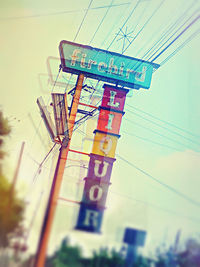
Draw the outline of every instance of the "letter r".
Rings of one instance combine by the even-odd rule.
[[[98,222],[99,212],[97,211],[87,209],[86,211],[85,218],[83,223],[85,226],[94,227],[98,227]]]

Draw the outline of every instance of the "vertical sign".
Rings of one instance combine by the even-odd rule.
[[[99,116],[96,130],[94,132],[95,135],[91,155],[90,153],[90,158],[87,176],[85,179],[85,185],[77,222],[75,229],[80,230],[98,233],[101,233],[101,227],[109,185],[110,185],[110,180],[113,164],[115,160],[115,152],[118,140],[120,136],[119,133],[122,117],[124,114],[123,110],[126,96],[128,90],[108,85],[104,85],[104,92],[101,105],[99,108]]]
[[[68,108],[66,94],[52,93],[52,98],[54,111],[54,115],[56,126],[57,135],[68,135],[68,121],[69,117],[68,112]]]
[[[39,107],[41,114],[42,117],[44,121],[46,127],[53,142],[54,142],[55,137],[57,136],[56,133],[56,129],[51,117],[51,116],[45,105],[42,97],[38,97],[40,98],[37,98],[37,103]]]

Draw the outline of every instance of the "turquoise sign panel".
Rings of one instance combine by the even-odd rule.
[[[126,56],[116,53],[87,46],[67,41],[61,41],[59,48],[61,60],[61,64],[63,71],[76,74],[83,73],[87,77],[100,80],[130,88],[138,89],[140,88],[144,88],[148,89],[150,86],[153,70],[158,68],[160,65],[153,63],[135,58]]]

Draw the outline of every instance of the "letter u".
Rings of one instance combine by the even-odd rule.
[[[94,171],[95,176],[100,177],[104,177],[106,175],[108,168],[109,163],[105,162],[101,162],[103,163],[103,167],[101,173],[100,172],[100,167],[101,161],[97,160],[93,161],[95,162]]]

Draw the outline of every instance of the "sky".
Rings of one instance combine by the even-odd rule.
[[[17,184],[18,195],[26,200],[27,206],[24,221],[25,226],[29,229],[28,236],[29,253],[35,252],[59,148],[54,150],[43,166],[40,174],[37,173],[38,166],[53,145],[43,124],[36,101],[40,95],[44,98],[46,105],[50,104],[51,92],[63,92],[72,88],[76,80],[76,75],[69,81],[71,75],[61,72],[57,80],[64,83],[64,87],[53,83],[49,78],[48,61],[54,80],[58,73],[59,65],[59,44],[62,39],[115,52],[122,53],[123,41],[118,33],[128,31],[130,40],[136,38],[123,54],[142,59],[149,48],[156,50],[156,42],[160,40],[158,47],[164,43],[163,48],[198,16],[199,1],[178,0],[175,2],[171,0],[152,0],[140,1],[132,15],[129,15],[138,1],[120,0],[102,0],[44,1],[1,1],[0,18],[0,36],[1,100],[0,107],[12,126],[12,133],[6,140],[7,157],[5,161],[4,173],[12,180],[21,144],[25,140],[25,148]],[[86,256],[99,246],[122,247],[123,230],[127,226],[147,231],[147,238],[143,253],[149,253],[163,242],[170,244],[174,243],[176,233],[180,229],[182,242],[189,237],[196,237],[199,232],[199,213],[200,205],[193,202],[199,202],[200,145],[199,68],[200,57],[199,50],[199,35],[197,35],[164,64],[165,59],[169,56],[199,29],[199,21],[197,21],[154,62],[162,65],[153,75],[150,89],[132,90],[126,100],[123,119],[120,131],[121,137],[118,142],[116,156],[111,178],[112,185],[110,187],[102,227],[102,235],[97,235],[73,230],[77,218],[79,205],[59,200],[48,248],[48,254],[58,248],[63,237],[70,236],[71,242],[82,246]],[[66,198],[80,201],[87,169],[79,166],[88,165],[87,158],[70,153],[70,159],[67,164],[60,196]],[[76,130],[72,142],[72,147],[90,153],[92,140],[86,145],[83,132],[96,127],[96,120],[92,119]],[[103,92],[102,83],[99,84],[97,97],[98,102]],[[84,99],[88,100],[88,92],[83,92]],[[174,37],[164,44],[169,36],[174,33]],[[90,138],[93,138],[92,131],[89,131]],[[94,85],[97,81],[87,81]],[[182,197],[177,191],[189,198]],[[172,192],[169,188],[174,188],[176,192]],[[159,40],[163,36],[167,38]]]

